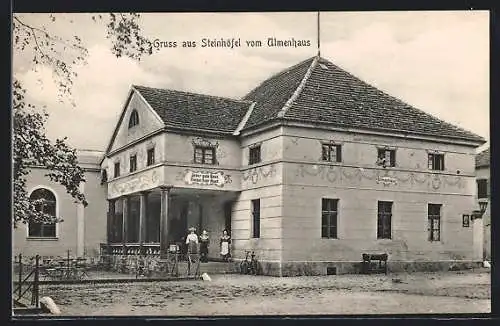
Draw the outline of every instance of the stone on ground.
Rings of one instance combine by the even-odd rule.
[[[205,281],[209,281],[209,282],[211,281],[211,277],[206,273],[204,273],[201,275],[203,280]]]
[[[61,312],[59,308],[55,303],[52,298],[48,297],[42,297],[39,302],[43,311],[48,312],[49,312],[52,314],[60,314]]]

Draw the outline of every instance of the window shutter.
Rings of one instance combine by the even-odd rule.
[[[391,150],[390,153],[390,166],[394,167],[395,165],[395,160],[396,162],[395,155],[395,150]]]
[[[342,162],[342,146],[340,145],[336,145],[336,161],[338,162]]]

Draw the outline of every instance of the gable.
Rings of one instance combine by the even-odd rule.
[[[113,151],[164,127],[164,124],[156,113],[151,108],[141,95],[133,88],[126,104],[112,138],[108,151]],[[139,123],[136,125],[129,128],[129,122],[134,109],[137,113]]]

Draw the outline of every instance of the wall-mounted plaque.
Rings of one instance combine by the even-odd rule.
[[[466,214],[463,214],[463,227],[469,227],[470,225],[470,215]]]
[[[230,183],[230,176],[225,174],[221,171],[217,172],[203,171],[198,171],[186,170],[184,178],[185,183],[190,185],[193,184],[206,185],[210,185],[219,187],[223,187],[225,183]]]

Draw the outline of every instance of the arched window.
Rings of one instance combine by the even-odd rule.
[[[133,110],[130,116],[129,123],[129,128],[133,127],[134,126],[139,124],[139,116],[137,111],[135,110]]]
[[[33,191],[30,196],[30,200],[40,200],[40,204],[36,205],[37,209],[41,211],[54,217],[56,217],[56,198],[53,192],[45,188],[40,188]],[[34,222],[30,221],[28,225],[28,237],[39,237],[56,238],[56,223],[48,223]]]

